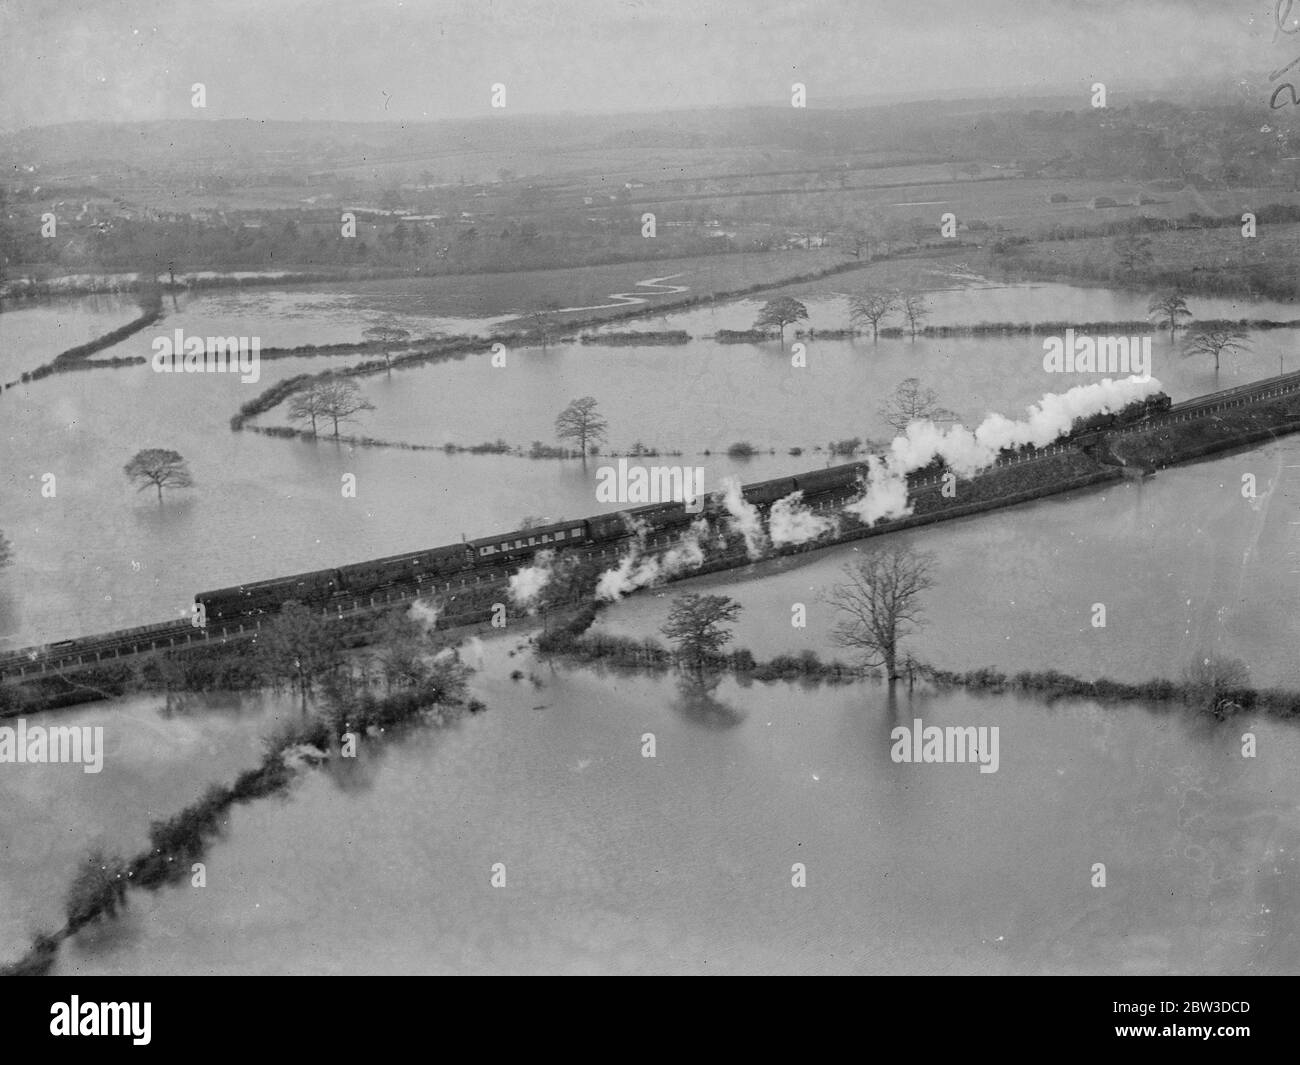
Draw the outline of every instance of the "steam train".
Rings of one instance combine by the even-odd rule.
[[[652,536],[685,528],[702,515],[687,512],[682,502],[645,505],[586,518],[517,530],[461,543],[401,554],[360,563],[198,593],[194,601],[202,606],[210,623],[276,612],[287,601],[316,604],[342,596],[363,597],[394,588],[444,582],[469,572],[523,564],[543,549],[560,551],[621,544],[642,531]],[[774,502],[800,490],[806,499],[829,493],[847,491],[867,477],[867,463],[852,462],[792,476],[744,485],[742,498],[765,514]],[[1109,430],[1142,421],[1170,408],[1170,398],[1162,392],[1131,404],[1120,411],[1078,420],[1063,441],[1087,448]],[[707,495],[701,513],[706,520],[717,520],[723,508],[715,495]],[[909,483],[914,483],[933,471],[929,467],[908,474]],[[936,458],[935,470],[943,466]]]
[[[461,543],[385,557],[370,561],[199,593],[195,598],[210,623],[274,613],[287,601],[316,604],[341,596],[362,597],[399,586],[408,587],[446,581],[467,573],[524,564],[541,550],[565,550],[621,544],[643,531],[651,536],[684,528],[700,517],[714,521],[723,508],[711,494],[703,500],[702,513],[689,513],[682,502],[649,504],[594,516],[503,533]],[[851,488],[866,475],[866,463],[856,462],[743,486],[743,498],[764,513],[776,501],[801,489],[807,497]]]
[[[1154,416],[1168,411],[1172,404],[1171,397],[1161,390],[1143,399],[1134,401],[1118,411],[1095,414],[1087,418],[1076,419],[1069,435],[1073,443],[1083,446],[1096,442],[1105,432],[1150,420]]]

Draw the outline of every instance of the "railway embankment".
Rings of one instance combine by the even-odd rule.
[[[1162,422],[1150,429],[1131,431],[1109,437],[1105,443],[1109,452],[1126,465],[1154,469],[1164,468],[1208,457],[1221,452],[1255,445],[1300,431],[1300,393],[1292,393],[1248,405],[1217,411],[1194,420]]]
[[[1099,448],[1064,448],[1034,459],[992,468],[971,479],[958,481],[948,495],[933,481],[912,490],[910,515],[867,526],[841,509],[854,495],[846,491],[805,499],[825,515],[836,513],[839,526],[831,533],[799,545],[789,545],[752,558],[738,535],[729,537],[724,548],[707,553],[703,563],[678,578],[722,572],[884,534],[976,515],[1054,495],[1122,481],[1129,471],[1164,468],[1300,431],[1300,391],[1178,413],[1146,427],[1110,434]],[[256,686],[243,641],[207,640],[141,655],[125,655],[0,684],[0,716],[52,708],[117,696],[133,691],[208,690]],[[505,570],[471,574],[424,592],[439,601],[438,629],[467,630],[489,625],[495,604],[508,603]],[[345,616],[350,644],[363,645],[373,630],[374,613],[363,606]],[[617,564],[617,557],[607,551],[600,564],[607,568]],[[387,601],[376,605],[380,612],[394,604]],[[651,550],[666,550],[666,542]]]

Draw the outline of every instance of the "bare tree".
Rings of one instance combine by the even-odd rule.
[[[1247,345],[1247,334],[1239,329],[1201,325],[1190,330],[1184,341],[1183,356],[1207,355],[1213,357],[1216,378],[1219,372],[1221,356],[1225,353],[1235,353],[1246,350]]]
[[[1168,323],[1172,338],[1176,331],[1179,318],[1191,318],[1192,314],[1188,307],[1184,296],[1176,291],[1152,296],[1149,302],[1148,309],[1149,316],[1153,316],[1160,320]]]
[[[873,342],[878,339],[878,331],[881,321],[897,307],[896,295],[885,293],[864,292],[853,297],[850,302],[850,318],[856,324],[863,321],[869,322],[872,328]]]
[[[356,385],[350,381],[338,379],[323,381],[311,390],[318,391],[320,398],[320,415],[333,421],[333,436],[338,439],[340,422],[353,421],[358,413],[375,409],[373,404],[362,397]]]
[[[877,240],[875,234],[860,223],[854,223],[847,227],[845,234],[847,247],[852,251],[854,258],[860,260],[864,251]]]
[[[572,401],[557,417],[555,425],[556,433],[559,438],[577,441],[583,458],[587,455],[590,445],[605,438],[608,426],[606,420],[596,412],[597,401],[590,395]]]
[[[1119,264],[1131,276],[1139,267],[1149,264],[1152,260],[1151,241],[1148,237],[1135,233],[1118,236],[1113,242],[1113,249]]]
[[[290,403],[288,412],[291,420],[300,421],[310,421],[312,437],[317,435],[317,419],[324,416],[326,412],[324,395],[318,386],[314,386],[303,391],[296,393]]]
[[[899,434],[904,432],[909,424],[914,421],[950,422],[958,420],[956,413],[940,405],[938,395],[932,389],[922,388],[920,380],[910,376],[899,384],[890,400],[879,408],[879,413],[883,420]]]
[[[908,321],[912,339],[914,340],[921,323],[929,313],[924,296],[918,293],[901,293],[897,298],[901,307],[904,318]]]
[[[660,630],[669,639],[677,644],[678,655],[697,668],[702,668],[710,657],[716,656],[731,638],[732,632],[726,626],[735,621],[741,611],[741,605],[728,597],[688,593],[674,598],[668,618]]]
[[[1225,716],[1234,705],[1229,697],[1232,692],[1247,687],[1249,683],[1249,669],[1240,659],[1207,653],[1191,663],[1183,670],[1182,679],[1188,701],[1220,717]]]
[[[544,350],[546,349],[550,341],[554,339],[555,331],[555,322],[551,313],[541,310],[534,310],[526,315],[524,319],[530,332],[537,336]]]
[[[768,301],[761,310],[754,325],[759,329],[779,328],[782,346],[784,348],[784,327],[802,320],[808,320],[809,315],[806,307],[801,301],[788,296],[780,296]]]
[[[162,449],[145,449],[138,452],[123,469],[126,474],[137,486],[137,490],[143,490],[151,485],[157,488],[159,504],[162,504],[162,488],[189,487],[193,485],[193,480],[185,461],[178,452]]]
[[[363,334],[368,343],[375,348],[384,356],[387,369],[391,374],[391,353],[390,348],[404,344],[410,337],[409,330],[385,324],[380,324],[366,329]]]
[[[895,543],[872,550],[859,560],[844,567],[848,582],[834,585],[826,599],[844,615],[833,631],[833,639],[841,646],[858,648],[865,652],[867,665],[884,667],[887,679],[891,684],[900,676],[898,665],[900,641],[923,626],[920,595],[934,585],[931,575],[934,558],[932,554],[915,552],[905,545]]]

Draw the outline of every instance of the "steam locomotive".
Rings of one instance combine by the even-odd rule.
[[[195,595],[209,622],[220,622],[277,612],[286,601],[319,604],[340,596],[363,597],[399,586],[406,587],[444,582],[468,572],[525,564],[542,550],[564,551],[627,542],[640,530],[652,536],[683,529],[702,516],[712,522],[723,510],[717,498],[710,494],[703,502],[702,513],[689,513],[682,502],[650,504],[594,516],[503,533],[461,543],[401,554],[360,563],[234,586]],[[743,498],[764,513],[776,501],[801,489],[807,497],[850,489],[866,476],[866,463],[854,462],[743,486]]]
[[[340,596],[361,597],[390,589],[444,582],[465,573],[524,564],[542,550],[564,551],[624,543],[641,531],[654,535],[683,529],[702,515],[688,512],[681,501],[640,506],[590,517],[508,532],[461,543],[401,554],[360,563],[199,593],[194,601],[203,606],[208,620],[219,622],[277,612],[286,601],[319,604]],[[792,476],[744,485],[742,498],[765,514],[774,502],[800,490],[807,500],[823,494],[847,491],[867,478],[867,463],[852,462]],[[1146,420],[1170,407],[1170,397],[1162,391],[1115,412],[1078,420],[1063,440],[1087,448],[1108,430]],[[715,493],[703,500],[703,518],[716,521],[723,509]],[[909,482],[915,483],[932,470],[909,473]]]

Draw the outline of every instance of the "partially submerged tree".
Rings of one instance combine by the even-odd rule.
[[[320,416],[331,420],[333,424],[333,436],[338,439],[340,423],[356,420],[356,415],[364,411],[375,410],[374,405],[362,397],[355,383],[342,379],[333,379],[324,381],[314,386],[310,391],[317,391],[319,398]]]
[[[193,480],[185,460],[178,452],[164,449],[145,449],[138,452],[123,469],[129,479],[137,485],[137,490],[143,490],[151,486],[156,487],[159,504],[163,503],[163,488],[191,487]]]
[[[802,302],[789,296],[780,296],[768,301],[760,311],[755,324],[756,329],[768,329],[775,327],[779,329],[782,346],[784,346],[784,327],[799,321],[808,320],[809,315],[806,307]]]
[[[0,531],[0,570],[11,564],[13,560],[13,550],[10,541],[4,536],[3,531]]]
[[[833,631],[833,639],[841,646],[857,648],[864,652],[867,666],[884,666],[887,680],[892,684],[899,676],[899,643],[906,637],[920,630],[924,622],[920,599],[923,592],[933,587],[932,570],[934,557],[927,553],[919,553],[902,544],[895,543],[869,550],[861,559],[844,567],[847,582],[833,586],[826,599],[844,616]]]
[[[902,434],[912,421],[952,422],[957,420],[956,413],[940,405],[938,395],[932,389],[922,388],[920,380],[910,376],[899,384],[890,400],[879,408],[880,417],[898,433]]]
[[[314,681],[336,670],[343,660],[343,645],[337,620],[296,601],[288,601],[274,618],[262,624],[255,638],[257,659],[263,675],[273,682],[288,681],[301,692],[303,712]]]
[[[291,420],[298,421],[310,421],[312,437],[317,436],[317,420],[326,414],[325,396],[316,385],[295,394],[290,402],[288,413]]]
[[[912,339],[914,340],[922,322],[930,313],[923,294],[915,293],[902,293],[897,297],[904,317],[909,325]]]
[[[678,655],[696,668],[702,668],[709,658],[716,656],[724,645],[731,639],[732,633],[726,626],[735,621],[741,611],[741,605],[728,597],[688,593],[674,598],[668,618],[660,630],[664,636],[676,644]]]
[[[406,329],[385,324],[380,324],[366,329],[363,334],[369,345],[382,354],[385,359],[387,369],[391,373],[391,348],[402,345],[410,339],[410,333]]]
[[[1246,350],[1247,344],[1247,336],[1245,332],[1236,328],[1202,325],[1190,329],[1184,341],[1183,356],[1209,356],[1213,358],[1215,374],[1219,373],[1221,356],[1226,353],[1235,353]]]
[[[898,303],[895,294],[866,291],[853,297],[850,302],[850,320],[855,324],[865,321],[870,323],[874,341],[878,340],[878,331],[881,321],[893,311]]]
[[[1187,305],[1185,297],[1179,292],[1173,292],[1157,294],[1151,297],[1148,306],[1148,317],[1155,317],[1158,321],[1167,322],[1172,336],[1176,333],[1179,318],[1191,318],[1192,314]]]
[[[530,333],[536,336],[544,351],[555,336],[556,330],[556,323],[551,313],[541,310],[534,310],[525,315],[524,319]]]
[[[1205,653],[1183,669],[1182,680],[1187,699],[1192,704],[1221,717],[1234,707],[1230,697],[1231,693],[1249,686],[1249,670],[1244,662],[1237,658]]]
[[[594,397],[586,396],[572,401],[556,418],[555,427],[558,438],[577,441],[579,450],[585,459],[591,445],[605,438],[608,426],[606,420],[596,412],[597,402]]]

